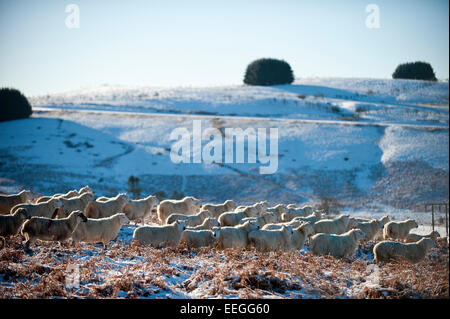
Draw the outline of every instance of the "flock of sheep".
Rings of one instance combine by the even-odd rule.
[[[122,226],[134,221],[143,225],[134,229],[133,240],[141,244],[157,247],[183,244],[189,247],[242,248],[252,247],[261,251],[301,249],[305,243],[309,243],[309,247],[313,255],[329,255],[339,258],[351,256],[359,246],[361,241],[378,240],[373,249],[374,262],[387,262],[402,259],[417,263],[424,258],[429,248],[436,246],[436,240],[440,240],[440,236],[436,231],[424,236],[409,233],[411,229],[419,227],[414,220],[398,221],[390,221],[388,216],[383,216],[380,220],[374,219],[351,218],[349,215],[327,216],[322,212],[307,206],[300,208],[293,204],[279,204],[271,208],[266,201],[247,206],[236,206],[232,200],[228,200],[221,204],[202,204],[201,200],[190,196],[179,200],[164,200],[160,202],[154,195],[138,200],[130,200],[126,194],[120,194],[112,198],[103,197],[95,198],[94,192],[88,185],[78,190],[72,190],[65,194],[57,194],[50,196],[35,197],[30,191],[23,191],[17,194],[0,196],[0,237],[2,241],[2,249],[6,244],[6,239],[21,234],[25,240],[26,250],[37,240],[62,242],[71,239],[74,244],[82,242],[107,244],[116,238]],[[155,211],[155,206],[160,225],[145,225],[145,219]]]

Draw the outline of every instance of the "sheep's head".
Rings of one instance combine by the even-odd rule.
[[[248,232],[252,231],[257,230],[260,228],[258,223],[257,222],[253,220],[249,220],[244,223],[243,226],[247,231]]]
[[[436,248],[437,246],[436,242],[433,239],[429,238],[423,238],[417,242],[419,243],[417,244],[423,245],[427,248],[426,249],[432,248]]]
[[[412,219],[408,219],[407,221],[408,225],[412,228],[418,228],[418,225],[416,221]]]
[[[437,239],[437,238],[441,237],[440,234],[436,231],[432,231],[429,235],[429,237],[433,239]]]
[[[188,202],[190,202],[192,206],[196,207],[194,208],[199,208],[201,205],[202,200],[200,199],[198,199],[194,197],[190,196],[190,197],[186,197],[185,199],[187,198],[188,200]]]
[[[24,201],[27,202],[32,202],[34,200],[34,196],[30,190],[25,190],[21,192],[23,195]]]
[[[15,216],[19,216],[19,218],[23,220],[26,219],[30,219],[31,217],[27,209],[23,208],[20,208],[16,210],[14,214]]]
[[[311,223],[307,222],[308,223],[305,223],[296,228],[297,231],[302,231],[304,233],[305,237],[308,237],[314,235],[315,233],[314,229]]]
[[[254,217],[258,216],[258,210],[253,206],[248,206],[243,209],[244,214],[248,217]]]
[[[220,225],[219,221],[215,218],[213,217],[209,217],[205,219],[204,223],[205,225],[209,225],[209,228],[215,227],[219,227]]]
[[[274,223],[278,221],[277,215],[276,214],[272,212],[267,212],[269,213],[266,213],[262,216],[265,223]]]
[[[153,202],[153,205],[158,205],[160,203],[159,199],[155,196],[154,195],[150,195],[148,198]]]
[[[81,194],[86,193],[92,193],[93,195],[94,191],[87,185],[83,187],[79,190],[80,195]]]
[[[233,211],[236,207],[236,205],[233,200],[226,200],[225,203],[224,203],[227,210],[228,211]]]
[[[385,224],[389,222],[390,220],[389,216],[387,215],[383,216],[380,220],[383,224]]]
[[[341,215],[337,218],[340,219],[345,225],[349,226],[351,221],[350,216],[348,215]]]
[[[367,236],[366,235],[361,229],[357,228],[358,229],[354,229],[350,231],[352,232],[355,239],[355,240],[360,241],[358,240],[365,239]]]
[[[173,223],[175,223],[176,227],[178,230],[178,231],[182,231],[186,230],[186,222],[183,220],[177,220]]]
[[[119,220],[121,225],[126,225],[130,223],[130,221],[128,217],[123,213],[118,213],[120,214],[116,214],[119,216]]]
[[[217,239],[220,237],[220,228],[218,227],[214,227],[212,228],[213,236],[216,240]]]
[[[307,215],[308,215],[312,214],[313,210],[314,209],[310,206],[305,206],[303,207],[302,208],[303,212]]]
[[[281,228],[281,233],[282,233],[284,237],[288,237],[294,235],[294,232],[291,226],[282,225],[284,226],[282,227]]]
[[[83,200],[84,198],[87,202],[91,201],[94,201],[95,199],[95,197],[93,193],[92,193],[89,192],[85,193],[81,196],[83,196]]]
[[[87,217],[82,213],[84,212],[77,210],[79,211],[75,211],[70,214],[69,217],[70,218],[74,216],[76,217],[79,222],[86,222],[88,221]]]
[[[122,193],[118,195],[117,198],[119,200],[125,203],[127,203],[131,201],[129,197],[124,193]]]

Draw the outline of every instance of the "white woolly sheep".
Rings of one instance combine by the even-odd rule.
[[[249,244],[258,250],[265,251],[288,250],[290,246],[290,238],[293,234],[292,228],[288,226],[282,226],[282,228],[278,230],[257,230],[249,232],[248,235]]]
[[[227,226],[234,226],[238,225],[243,218],[250,217],[254,217],[258,216],[259,212],[258,209],[253,206],[248,206],[240,208],[233,212],[226,212],[220,215],[218,219],[219,222],[222,227]]]
[[[257,223],[249,221],[243,224],[233,227],[221,227],[219,236],[218,241],[218,248],[224,249],[229,248],[245,248],[249,245],[248,237],[248,233],[255,230],[260,229]]]
[[[288,222],[292,220],[293,218],[298,217],[305,217],[312,214],[313,212],[311,208],[312,207],[306,206],[305,207],[299,208],[291,208],[281,215],[281,220],[284,222]]]
[[[276,214],[278,220],[282,221],[282,215],[287,212],[288,212],[288,208],[283,204],[279,204],[273,207],[266,208],[267,213],[268,212],[272,212]]]
[[[88,218],[86,222],[82,223],[79,223],[77,227],[74,231],[71,236],[74,243],[82,242],[95,243],[101,242],[105,250],[108,243],[116,238],[122,226],[129,224],[130,221],[126,215],[122,213],[118,213],[109,217],[94,219]]]
[[[259,226],[261,228],[265,225],[270,223],[271,224],[272,224],[278,221],[278,219],[275,213],[271,212],[266,212],[268,213],[264,213],[260,216],[252,217],[247,217],[242,219],[239,223],[242,224],[249,220],[252,220],[256,222]]]
[[[151,214],[153,207],[159,203],[159,201],[156,196],[151,195],[143,199],[136,200],[132,200],[124,205],[122,212],[126,214],[129,219],[134,221],[144,223],[145,219]]]
[[[2,249],[5,245],[5,238],[9,238],[9,237],[17,235],[24,221],[30,218],[28,211],[23,208],[19,208],[21,209],[16,210],[14,214],[10,215],[0,215],[0,238],[3,242]]]
[[[12,208],[17,205],[19,204],[31,202],[33,200],[33,196],[30,190],[24,190],[17,194],[7,195],[0,195],[0,215],[6,215],[10,214]]]
[[[288,249],[293,249],[300,250],[303,246],[306,240],[311,236],[315,234],[314,229],[311,223],[307,222],[295,228],[293,228],[293,233],[291,237],[290,238],[289,245]]]
[[[375,245],[373,249],[375,263],[384,262],[398,261],[404,259],[409,261],[415,263],[419,262],[424,259],[428,250],[429,249],[438,245],[430,238],[421,238],[418,242],[414,243],[402,243],[394,241],[383,241]]]
[[[291,221],[296,221],[294,220],[305,222],[305,223],[308,222],[312,224],[316,223],[317,221],[321,220],[322,216],[322,213],[319,211],[314,211],[312,214],[305,217],[296,217]]]
[[[94,193],[92,189],[88,186],[84,186],[79,190],[71,190],[64,194],[55,194],[51,196],[42,196],[38,198],[36,202],[39,203],[45,202],[53,198],[63,198],[68,199],[79,196],[86,193]]]
[[[264,230],[278,230],[282,228],[284,226],[288,226],[294,229],[295,228],[305,223],[305,222],[298,220],[297,220],[294,219],[289,222],[279,223],[269,223],[264,225],[261,229]]]
[[[357,228],[362,230],[366,235],[365,241],[373,240],[376,234],[383,229],[384,225],[382,222],[376,219],[372,219],[372,220],[364,222],[360,222],[352,223],[354,224],[350,227],[355,230]]]
[[[142,245],[150,245],[156,247],[164,245],[169,246],[177,246],[180,240],[182,232],[186,229],[186,225],[184,220],[177,220],[171,224],[160,226],[145,226],[139,227],[135,229],[133,235],[133,239]]]
[[[441,237],[439,233],[436,231],[432,231],[428,234],[424,235],[415,234],[413,233],[409,233],[405,239],[404,242],[409,243],[416,242],[422,239],[423,238],[430,238],[434,240],[435,242],[437,239],[437,238]]]
[[[86,223],[87,219],[81,211],[73,211],[68,217],[60,219],[52,219],[44,217],[34,217],[24,222],[21,233],[26,239],[25,246],[28,249],[33,242],[37,239],[45,241],[54,241],[63,242],[70,238],[73,232],[81,221]]]
[[[407,219],[409,220],[401,221],[391,221],[384,225],[383,233],[383,237],[385,240],[389,239],[398,240],[402,240],[406,239],[407,235],[409,234],[410,230],[414,228],[418,228],[418,225],[416,221],[411,219]]]
[[[50,200],[46,202],[33,204],[33,203],[24,204],[20,204],[15,206],[10,210],[12,215],[17,209],[24,208],[26,209],[31,217],[41,217],[54,218],[57,214],[59,209],[63,208],[63,204],[61,200],[57,198]]]
[[[183,220],[186,222],[186,226],[193,227],[197,226],[202,224],[205,219],[213,217],[212,213],[206,210],[203,210],[198,213],[194,215],[175,214],[171,214],[167,219],[165,223],[166,224],[170,224],[177,220]]]
[[[57,214],[58,218],[64,218],[68,216],[71,212],[79,210],[84,211],[88,203],[94,201],[95,198],[93,193],[84,193],[79,196],[74,197],[66,199],[67,198],[59,198],[63,205],[63,207],[59,209]]]
[[[164,224],[168,217],[172,214],[178,214],[191,215],[197,213],[201,205],[201,200],[195,198],[191,196],[187,196],[180,200],[167,199],[160,202],[158,206],[157,213],[161,224]]]
[[[358,229],[353,229],[345,233],[338,235],[334,234],[318,233],[311,237],[310,246],[311,252],[315,255],[330,255],[336,258],[341,258],[351,256],[357,248],[359,244],[359,241],[365,238],[365,234],[362,230]]]
[[[202,205],[201,209],[210,211],[213,215],[214,218],[218,218],[222,213],[227,212],[233,211],[236,207],[236,205],[233,200],[227,200],[222,204],[206,204]]]
[[[199,225],[194,227],[187,227],[187,229],[192,230],[210,230],[214,227],[219,227],[220,225],[220,224],[216,218],[213,218],[209,217],[205,219],[202,224]]]
[[[90,201],[86,206],[84,210],[86,217],[95,219],[107,217],[114,215],[114,214],[122,212],[124,205],[130,201],[129,197],[125,194],[119,194],[116,199],[104,202]]]
[[[313,226],[314,230],[316,234],[320,233],[333,234],[342,234],[347,231],[350,222],[349,217],[349,215],[341,215],[333,219],[322,219],[316,222]]]
[[[196,248],[212,246],[216,243],[220,234],[220,228],[215,227],[211,230],[190,230],[188,229],[184,231],[181,236],[180,243],[184,243],[187,247]]]

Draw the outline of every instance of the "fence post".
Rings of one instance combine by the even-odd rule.
[[[432,212],[432,231],[433,231],[435,230],[434,225],[434,206],[435,205],[431,204]]]

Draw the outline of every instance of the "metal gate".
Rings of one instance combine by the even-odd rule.
[[[432,218],[432,229],[434,232],[435,228],[435,214],[442,213],[446,214],[445,215],[445,223],[446,235],[448,238],[449,234],[449,220],[448,222],[449,216],[449,204],[448,202],[446,203],[433,203],[425,204],[425,211],[426,213],[431,212]]]

